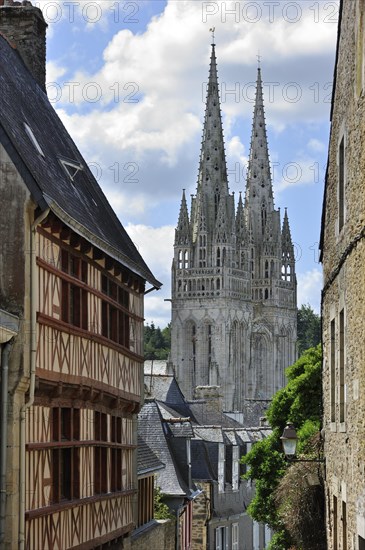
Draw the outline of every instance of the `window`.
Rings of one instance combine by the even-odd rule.
[[[342,550],[347,550],[347,510],[346,503],[342,502]]]
[[[94,469],[95,481],[94,486],[96,494],[107,492],[107,447],[100,444],[100,443],[108,441],[107,428],[107,415],[99,412],[95,412],[95,433],[94,438],[100,445],[95,446],[94,455],[95,460]]]
[[[122,490],[122,464],[123,466],[122,457],[122,449],[117,447],[111,448],[111,491],[117,492]],[[113,416],[111,418],[111,443],[122,443],[122,418]]]
[[[102,303],[102,335],[109,339],[114,341],[125,347],[129,348],[130,342],[130,320],[128,312],[129,308],[129,292],[106,276],[102,274],[102,292],[114,302],[104,301]]]
[[[225,550],[226,548],[226,528],[224,527],[217,527],[215,531],[216,542],[215,547],[216,550]]]
[[[154,518],[154,475],[138,480],[138,520],[137,527],[146,524]]]
[[[339,162],[338,187],[338,222],[339,232],[341,231],[344,224],[345,210],[345,149],[344,136],[343,136],[340,143],[339,148],[339,157],[338,164]]]
[[[71,180],[73,183],[77,173],[81,170],[83,170],[83,166],[80,162],[70,159],[63,157],[59,157],[59,161],[62,167],[67,175]]]
[[[357,7],[356,22],[357,22],[356,33],[356,94],[358,98],[361,94],[363,89],[364,79],[364,51],[365,47],[364,38],[364,27],[365,5],[364,0],[359,0],[357,3]]]
[[[331,392],[330,410],[331,418],[331,422],[336,422],[335,408],[336,402],[335,404],[336,396],[336,353],[335,320],[333,319],[330,326],[330,360]]]
[[[107,422],[108,418],[107,414],[95,411],[94,416],[94,438],[97,443],[94,448],[94,494],[100,494],[108,492],[108,450],[107,445],[108,437]]]
[[[232,526],[232,550],[239,550],[239,545],[238,547],[239,539],[239,527],[238,523],[233,523]]]
[[[365,550],[365,539],[363,537],[359,536],[358,537],[358,546],[359,550]]]
[[[24,127],[27,134],[33,145],[39,154],[44,157],[45,156],[43,151],[34,134],[30,126],[26,123],[24,123]]]
[[[339,315],[339,384],[340,382],[339,391],[340,419],[341,424],[345,421],[345,364],[344,341],[344,310],[342,309]]]
[[[53,408],[52,413],[52,437],[54,444],[52,451],[52,502],[57,503],[64,501],[76,499],[80,497],[79,451],[80,431],[80,410],[71,408]],[[58,448],[56,447],[62,443],[62,447]]]
[[[225,488],[225,447],[224,443],[219,443],[218,446],[218,492],[224,492]]]
[[[76,280],[81,282],[87,284],[87,262],[83,260],[79,257],[72,254],[68,251],[62,248],[61,255],[61,270],[75,278],[75,284],[62,279],[62,309],[61,316],[62,320],[70,324],[88,330],[88,324],[87,290],[83,288]]]
[[[232,446],[230,445],[226,445],[225,448],[225,482],[229,484],[232,484],[232,465],[233,467],[232,461],[233,457]]]
[[[337,528],[338,530],[337,521],[338,523],[337,506],[337,497],[333,495],[333,548],[336,549],[338,548],[338,533]]]
[[[232,489],[233,491],[237,491],[239,487],[239,473],[240,465],[239,446],[235,445],[234,447],[233,445],[232,456]]]

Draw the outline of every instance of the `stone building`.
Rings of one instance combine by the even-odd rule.
[[[259,404],[257,418],[276,391],[285,385],[284,369],[296,360],[296,283],[294,251],[286,211],[281,225],[280,212],[274,205],[264,110],[261,73],[258,68],[257,83],[246,190],[244,202],[240,194],[236,208],[233,193],[229,192],[220,106],[215,48],[214,43],[212,47],[203,134],[196,194],[192,197],[190,215],[184,191],[175,235],[174,254],[172,269],[172,331],[171,362],[186,398],[192,398],[196,386],[218,385],[222,389],[224,411],[241,411],[249,405]]]
[[[331,129],[329,153],[322,218],[321,253],[324,275],[324,285],[322,297],[323,335],[323,389],[326,472],[327,544],[328,549],[346,549],[361,550],[365,548],[365,326],[365,240],[365,71],[365,0],[342,0],[340,7],[340,13],[331,118]]]
[[[0,483],[0,548],[5,549],[63,550],[67,548],[89,549],[115,543],[121,547],[138,522],[137,491],[137,417],[143,398],[143,324],[145,291],[160,286],[120,223],[83,158],[50,103],[45,92],[45,73],[46,25],[40,10],[27,2],[0,1],[0,344],[1,364]]]

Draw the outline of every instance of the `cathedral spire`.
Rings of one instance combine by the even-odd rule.
[[[178,245],[190,244],[190,227],[189,218],[186,199],[185,194],[185,188],[183,191],[178,222],[175,232],[175,246]]]
[[[201,152],[200,155],[199,170],[197,192],[197,201],[200,196],[204,195],[207,209],[207,218],[208,230],[214,228],[221,197],[225,197],[229,195],[223,134],[219,95],[219,90],[215,49],[214,42],[212,45],[206,103]],[[191,220],[194,226],[198,223],[198,219]]]
[[[289,261],[294,262],[294,247],[293,247],[288,217],[287,213],[287,209],[285,207],[285,212],[283,221],[282,232],[282,248],[283,254]]]
[[[250,151],[246,193],[246,208],[254,206],[256,204],[261,208],[264,203],[267,211],[273,211],[274,205],[268,148],[262,88],[261,70],[259,65],[258,70],[256,88],[256,94],[252,130]]]

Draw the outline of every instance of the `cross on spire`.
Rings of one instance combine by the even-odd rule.
[[[258,49],[257,59],[258,63],[258,67],[260,67],[261,59],[260,51]]]

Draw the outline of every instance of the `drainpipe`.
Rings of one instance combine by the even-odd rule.
[[[20,440],[19,444],[20,454],[19,491],[19,550],[24,550],[25,542],[25,442],[25,428],[26,412],[29,407],[31,407],[34,401],[36,361],[37,344],[36,333],[37,330],[36,309],[38,301],[36,267],[36,236],[37,228],[48,215],[51,208],[47,208],[33,223],[31,227],[30,238],[31,257],[30,276],[30,317],[31,321],[30,326],[30,376],[29,397],[20,410]]]
[[[7,428],[8,406],[8,382],[9,360],[9,356],[12,345],[11,341],[6,343],[2,349],[1,358],[1,417],[0,440],[0,546],[2,547],[4,541],[5,533],[6,503],[6,475],[7,443]]]

